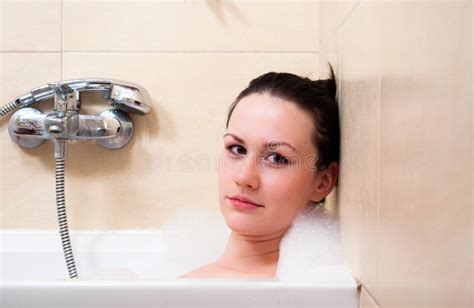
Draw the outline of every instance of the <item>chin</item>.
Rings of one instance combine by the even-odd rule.
[[[250,228],[251,226],[250,222],[248,221],[249,219],[245,217],[240,217],[242,216],[238,214],[240,213],[228,213],[224,214],[225,221],[228,227],[234,231],[241,231]]]
[[[226,212],[224,216],[226,224],[234,233],[250,235],[255,235],[262,234],[262,226],[260,221],[256,221],[254,217],[250,217],[238,212]]]
[[[262,226],[261,219],[259,219],[252,214],[242,212],[234,208],[229,202],[226,198],[220,206],[221,213],[225,220],[226,224],[233,232],[241,234],[254,234],[260,231]]]

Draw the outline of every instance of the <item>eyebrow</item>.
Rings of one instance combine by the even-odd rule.
[[[245,145],[245,144],[244,140],[237,136],[231,133],[227,133],[223,135],[223,138],[227,136],[231,136],[232,137],[239,142]],[[290,144],[286,142],[281,141],[277,141],[276,144],[280,146],[285,145],[289,147],[295,151],[296,152],[298,151]],[[269,143],[267,143],[263,145],[267,147],[271,144]]]

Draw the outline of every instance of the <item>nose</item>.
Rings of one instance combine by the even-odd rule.
[[[242,187],[247,187],[253,189],[259,188],[259,173],[256,159],[253,156],[249,155],[242,161],[242,166],[238,169],[236,178],[235,180],[236,184]]]

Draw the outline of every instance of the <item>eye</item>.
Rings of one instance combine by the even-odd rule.
[[[266,157],[273,157],[273,161],[271,158],[271,163],[276,164],[282,165],[284,164],[288,164],[289,162],[289,160],[283,156],[278,153],[274,152],[275,153],[271,153]]]
[[[237,155],[245,155],[246,153],[246,149],[239,145],[231,145],[226,147],[226,149],[231,153]]]

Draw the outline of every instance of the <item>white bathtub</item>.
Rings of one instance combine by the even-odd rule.
[[[58,233],[51,231],[13,230],[1,232],[0,308],[16,307],[159,307],[292,307],[358,307],[358,286],[346,266],[334,266],[321,269],[322,275],[313,281],[297,282],[284,282],[277,279],[240,280],[226,279],[175,279],[181,274],[193,268],[186,268],[176,262],[176,256],[170,256],[167,244],[160,232],[119,231],[115,232],[71,232],[71,237],[79,280],[67,280],[67,273]]]

